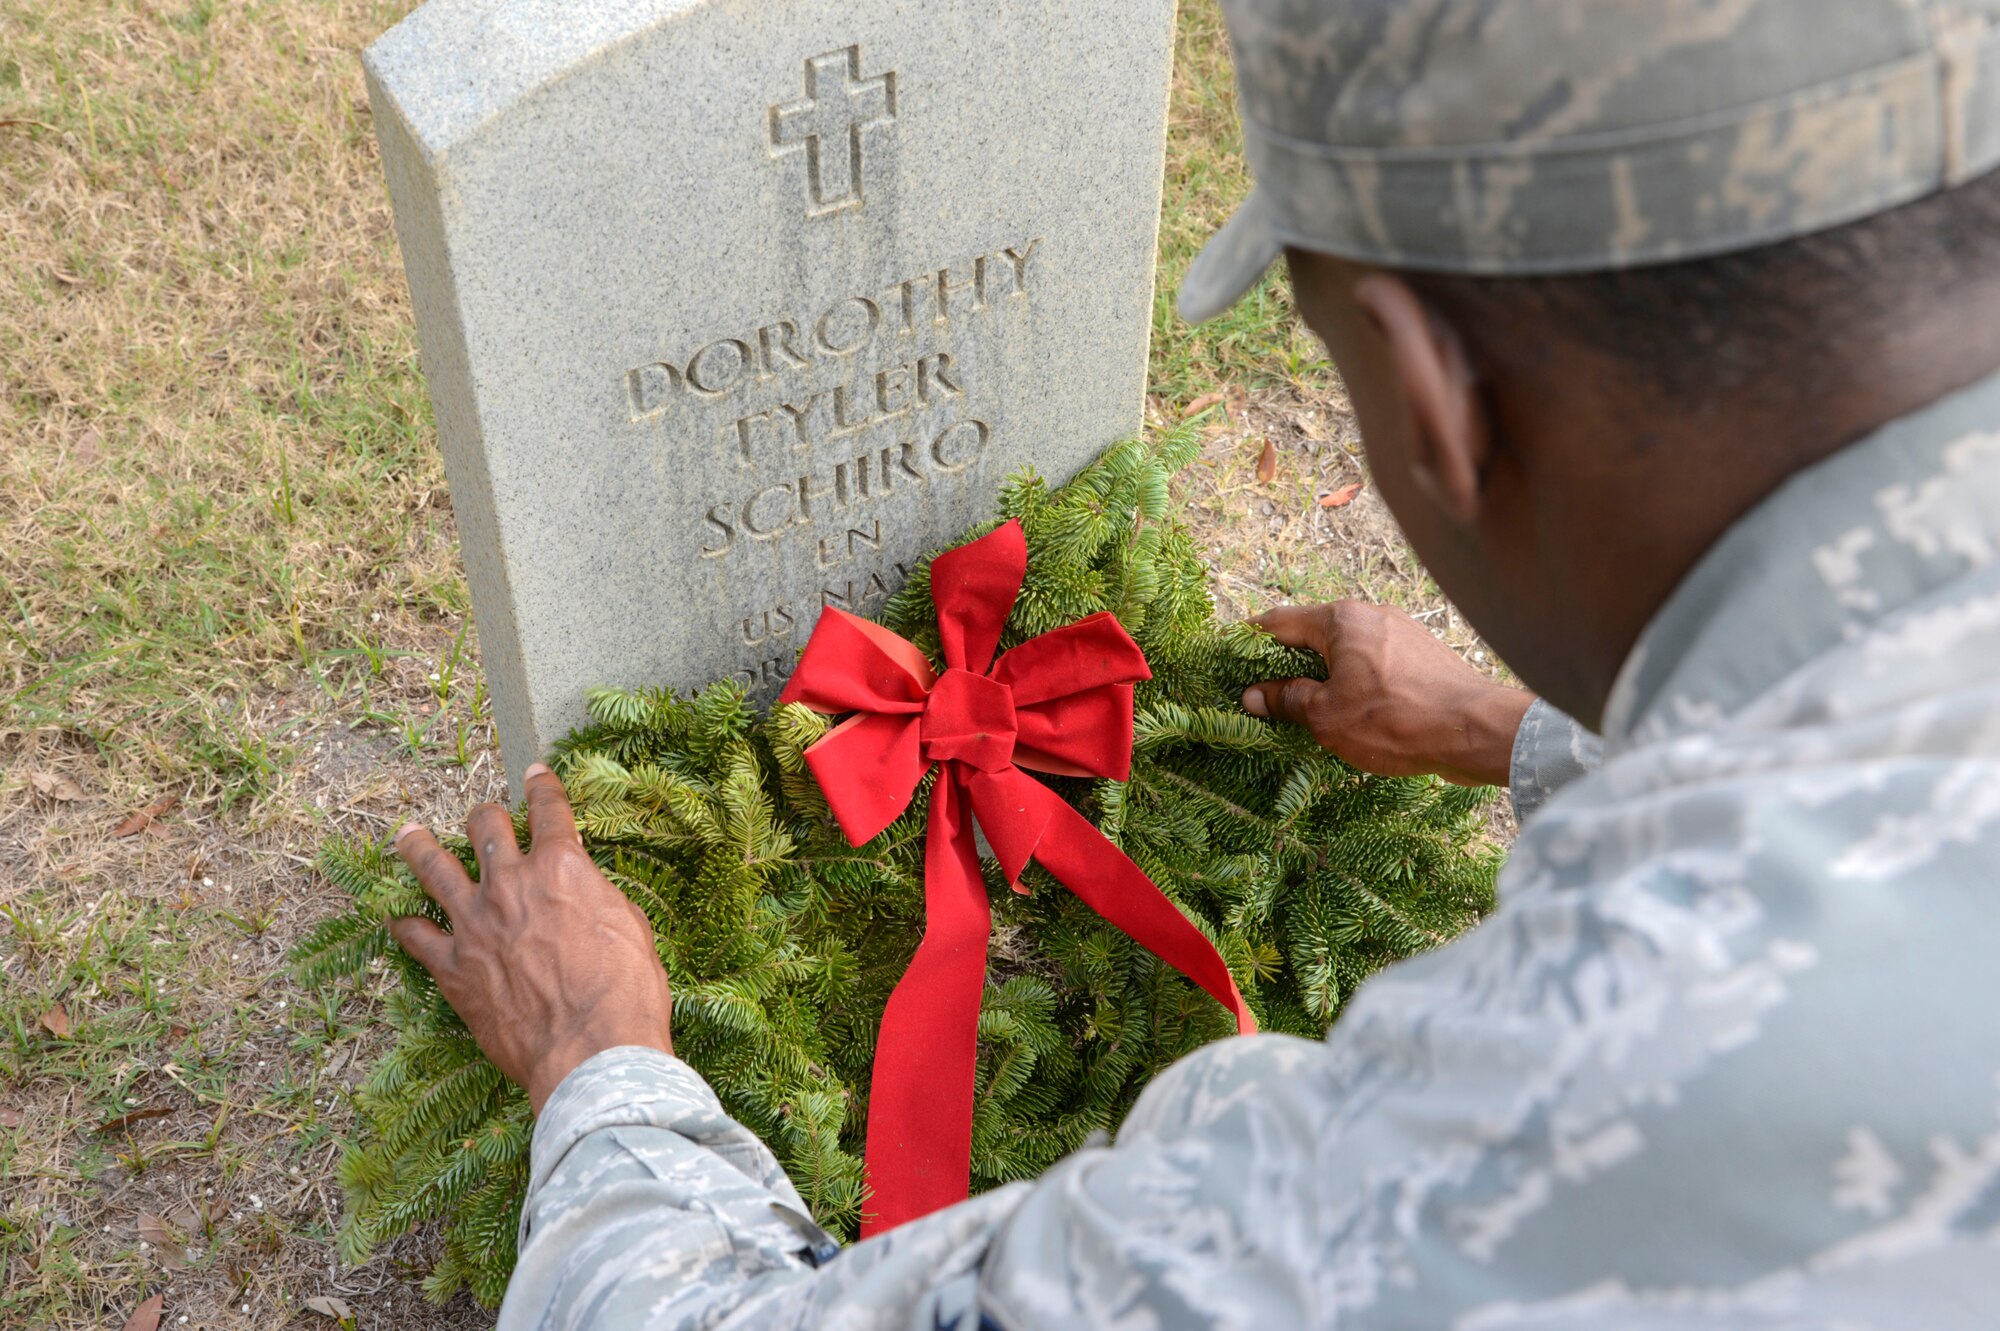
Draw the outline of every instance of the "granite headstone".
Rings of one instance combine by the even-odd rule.
[[[987,515],[1000,483],[1027,465],[1058,482],[1141,422],[1169,73],[1174,0],[430,0],[366,52],[369,86],[507,769],[513,777],[581,719],[591,684],[697,687],[733,674],[765,702],[775,695],[824,605],[874,611],[920,555]]]

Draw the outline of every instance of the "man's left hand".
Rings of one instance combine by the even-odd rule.
[[[1328,665],[1327,679],[1297,678],[1254,684],[1242,697],[1249,713],[1308,728],[1321,745],[1360,770],[1386,776],[1433,775],[1463,785],[1508,785],[1513,744],[1534,695],[1489,681],[1406,613],[1392,607],[1351,600],[1313,607],[1280,607],[1252,620],[1286,645],[1318,651]]]

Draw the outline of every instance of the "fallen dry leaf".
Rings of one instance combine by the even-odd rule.
[[[1188,420],[1224,402],[1224,393],[1217,391],[1202,394],[1191,401],[1183,411],[1181,420]]]
[[[317,1296],[305,1301],[304,1307],[309,1311],[345,1322],[353,1318],[352,1308],[337,1296]]]
[[[173,1112],[172,1106],[154,1106],[135,1109],[100,1123],[97,1130],[101,1133],[115,1132],[125,1129],[134,1123],[166,1116]]]
[[[11,1129],[21,1127],[25,1120],[23,1115],[19,1110],[9,1107],[0,1107],[0,1127]]]
[[[164,1294],[155,1294],[139,1305],[124,1324],[122,1331],[157,1331],[162,1319],[165,1303]]]
[[[69,802],[84,799],[85,793],[79,784],[69,777],[55,773],[35,771],[30,773],[29,780],[34,789],[47,798],[58,801]]]
[[[129,815],[113,829],[112,836],[119,838],[134,836],[144,831],[153,824],[156,819],[162,817],[176,807],[179,801],[177,796],[165,796]]]
[[[165,1259],[176,1262],[185,1262],[186,1253],[177,1235],[165,1219],[153,1213],[141,1213],[138,1218],[137,1227],[140,1238],[155,1247]]]
[[[70,1017],[62,1003],[41,1013],[38,1020],[41,1026],[56,1037],[66,1039],[71,1036],[72,1028]]]
[[[1344,507],[1351,503],[1364,487],[1361,482],[1353,482],[1329,493],[1321,495],[1318,500],[1318,505],[1323,509],[1336,509]]]
[[[1269,484],[1274,480],[1276,471],[1277,453],[1274,443],[1265,439],[1256,470],[1256,476],[1259,483]]]

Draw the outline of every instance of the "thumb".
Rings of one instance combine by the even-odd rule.
[[[1325,686],[1322,681],[1303,677],[1253,684],[1242,696],[1242,706],[1251,715],[1275,720],[1303,727],[1309,726],[1308,716],[1312,704]]]

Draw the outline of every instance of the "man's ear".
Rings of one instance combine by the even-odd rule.
[[[1429,308],[1409,285],[1395,275],[1376,273],[1363,278],[1355,287],[1354,298],[1386,342],[1414,418],[1412,478],[1460,526],[1471,526],[1479,516],[1485,474],[1492,444],[1489,420],[1477,387],[1477,377],[1458,331]]]

